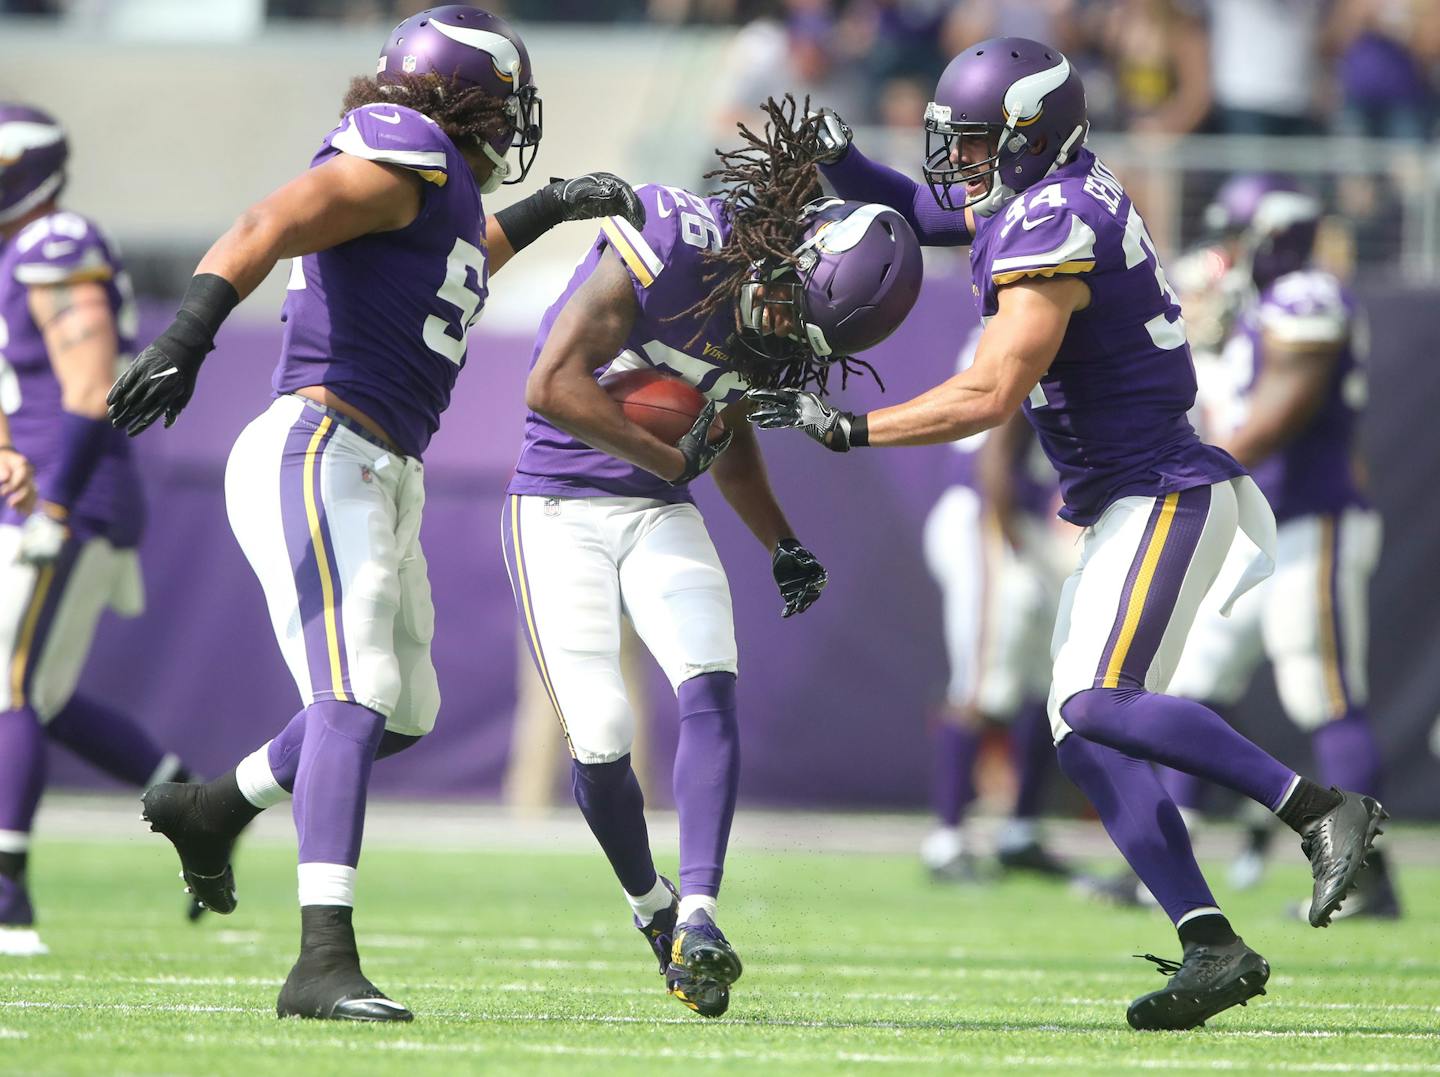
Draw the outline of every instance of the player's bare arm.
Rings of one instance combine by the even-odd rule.
[[[0,410],[0,496],[8,506],[22,513],[28,513],[33,509],[37,496],[33,468],[29,460],[12,445],[8,419]]]
[[[499,272],[511,258],[543,234],[562,222],[585,220],[614,215],[622,217],[638,230],[644,228],[646,217],[645,209],[629,184],[611,173],[597,171],[566,180],[554,180],[527,198],[487,217],[487,267],[491,276]]]
[[[830,449],[843,452],[855,445],[892,446],[937,444],[959,440],[998,426],[1012,416],[1049,367],[1059,349],[1072,314],[1089,304],[1089,287],[1074,276],[1018,281],[999,290],[998,310],[983,333],[973,366],[907,402],[858,416],[827,406],[814,394],[789,390],[754,390],[750,395],[758,404],[750,420],[763,428],[798,427]]]
[[[688,469],[685,454],[629,420],[595,380],[594,372],[621,352],[639,311],[629,276],[614,251],[607,251],[596,270],[560,312],[526,384],[526,405],[552,423],[590,445],[670,481],[677,481]]]
[[[29,291],[29,308],[36,325],[40,327],[51,364],[60,385],[62,407],[66,412],[94,419],[105,417],[106,396],[113,379],[119,344],[114,316],[103,284],[87,282],[46,286],[32,286]]]
[[[1029,443],[1029,423],[1021,413],[1017,412],[995,429],[979,450],[977,460],[978,481],[984,504],[993,514],[1002,534],[1013,549],[1020,549],[1019,514],[1015,499],[1014,479],[1020,455]]]
[[[1300,344],[1279,341],[1267,334],[1263,343],[1266,360],[1251,391],[1249,415],[1243,425],[1220,445],[1245,467],[1252,467],[1283,447],[1304,431],[1324,401],[1341,349],[1340,343]]]

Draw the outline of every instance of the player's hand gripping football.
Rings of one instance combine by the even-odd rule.
[[[821,108],[816,112],[812,112],[810,116],[818,118],[816,135],[821,151],[818,161],[825,164],[834,164],[841,160],[849,150],[853,137],[853,131],[833,109]]]
[[[730,444],[734,434],[727,430],[722,437],[713,441],[709,440],[710,429],[718,409],[715,401],[708,401],[689,430],[679,441],[676,446],[685,457],[686,465],[680,476],[668,481],[673,485],[682,485],[691,481],[706,471]]]
[[[772,557],[772,572],[785,603],[781,618],[788,618],[809,608],[818,598],[828,582],[828,576],[824,568],[810,551],[794,538],[785,538],[778,542]]]
[[[34,507],[37,497],[33,468],[29,460],[15,448],[7,446],[0,449],[0,496],[7,506],[23,514],[29,513]]]
[[[834,452],[847,452],[851,447],[850,434],[855,415],[826,405],[815,393],[790,388],[750,389],[745,398],[754,405],[748,416],[750,421],[764,429],[796,427]]]
[[[620,215],[637,229],[643,229],[646,222],[645,210],[638,197],[628,183],[619,177],[607,172],[595,172],[568,179],[553,179],[545,191],[557,200],[561,217],[565,222]]]
[[[107,397],[109,419],[114,427],[123,429],[133,438],[164,415],[164,427],[170,427],[191,398],[201,364],[214,345],[211,336],[195,316],[182,309],[169,328],[141,352],[115,383]]]

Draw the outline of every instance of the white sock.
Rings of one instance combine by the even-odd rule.
[[[1019,849],[1037,843],[1039,839],[1039,823],[1033,819],[1008,818],[1002,825],[997,840],[997,846],[1002,851],[1009,851]]]
[[[0,852],[16,854],[27,852],[30,842],[30,836],[28,832],[5,830],[0,830]]]
[[[698,912],[703,912],[714,922],[717,918],[717,897],[710,895],[696,894],[682,895],[677,916],[677,923],[685,923]]]
[[[145,789],[148,790],[156,785],[174,780],[176,774],[183,766],[181,759],[173,753],[166,753],[145,784]]]
[[[291,794],[278,784],[271,770],[268,760],[269,741],[240,762],[235,769],[235,777],[241,794],[254,807],[264,810],[288,798]]]
[[[965,848],[964,838],[960,828],[943,826],[931,832],[923,841],[920,852],[922,862],[928,867],[936,868],[944,866],[964,852]]]
[[[654,886],[650,891],[641,896],[634,896],[622,890],[635,916],[642,925],[648,925],[657,913],[669,907],[672,900],[671,892],[657,876]]]
[[[344,864],[312,863],[299,863],[297,871],[299,904],[303,906],[312,905],[343,906],[353,907],[356,872],[356,868]]]

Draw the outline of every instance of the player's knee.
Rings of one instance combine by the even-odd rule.
[[[1059,712],[1066,725],[1082,737],[1088,737],[1100,730],[1114,714],[1118,701],[1118,690],[1092,688],[1073,694],[1060,705]]]
[[[628,754],[633,744],[635,728],[635,719],[628,702],[622,699],[589,701],[581,714],[566,713],[566,725],[574,758],[582,764],[611,763]]]

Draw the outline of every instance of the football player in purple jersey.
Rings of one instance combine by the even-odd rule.
[[[168,426],[185,405],[222,321],[283,257],[293,259],[273,405],[242,432],[228,460],[225,495],[232,528],[263,587],[277,638],[304,705],[282,733],[205,787],[160,785],[145,797],[145,817],[177,848],[186,881],[209,907],[228,913],[236,904],[230,852],[235,836],[259,811],[291,795],[299,845],[300,954],[276,1002],[279,1016],[385,1021],[412,1019],[409,1010],[384,996],[361,972],[352,923],[354,887],[372,761],[413,744],[433,727],[440,699],[430,652],[434,615],[419,531],[424,498],[422,458],[466,357],[466,335],[484,303],[490,274],[547,229],[563,220],[618,214],[641,226],[644,218],[631,188],[606,173],[557,182],[487,219],[480,196],[524,177],[541,136],[540,104],[530,58],[518,34],[502,20],[470,5],[450,5],[421,12],[398,25],[384,45],[375,77],[353,80],[339,125],[327,136],[307,171],[246,212],[203,258],[175,321],[116,383],[110,395],[110,420],[134,435],[163,415]]]
[[[652,948],[671,995],[707,1018],[724,1013],[742,962],[716,922],[718,897],[738,786],[737,648],[727,578],[689,488],[708,469],[722,494],[768,553],[787,617],[808,609],[827,583],[824,567],[797,539],[768,483],[755,432],[744,420],[746,388],[765,385],[824,386],[834,366],[849,374],[852,355],[889,335],[919,296],[921,248],[901,215],[885,207],[818,197],[816,121],[800,119],[790,100],[765,104],[769,123],[743,150],[722,155],[724,194],[705,198],[678,187],[645,184],[636,190],[647,210],[643,229],[612,216],[541,325],[526,393],[530,412],[502,523],[508,570],[536,664],[567,737],[576,802],[615,871],[633,918]],[[675,689],[680,722],[672,785],[680,830],[678,889],[656,871],[631,754],[635,722],[620,666],[621,617],[627,616]],[[695,386],[710,401],[677,447],[628,420],[596,378],[635,370],[659,370]],[[727,433],[711,442],[709,430],[719,408]]]
[[[859,416],[839,411],[805,391],[758,390],[751,418],[768,427],[796,426],[832,450],[954,441],[996,427],[1023,406],[1060,478],[1064,518],[1086,529],[1081,562],[1064,587],[1054,635],[1050,714],[1062,768],[1090,798],[1114,841],[1176,925],[1184,951],[1180,963],[1156,959],[1171,976],[1166,987],[1135,1000],[1126,1016],[1136,1029],[1188,1028],[1263,991],[1270,965],[1235,934],[1196,865],[1185,826],[1150,763],[1162,763],[1233,788],[1272,810],[1298,833],[1315,877],[1309,922],[1324,927],[1351,889],[1386,815],[1373,797],[1323,787],[1273,759],[1198,702],[1164,694],[1197,611],[1240,530],[1256,548],[1221,604],[1223,609],[1272,570],[1276,523],[1263,495],[1233,456],[1202,442],[1186,418],[1197,388],[1181,314],[1142,219],[1116,177],[1084,146],[1088,127],[1083,86],[1060,51],[1024,38],[997,38],[966,48],[943,72],[925,118],[929,147],[924,169],[930,191],[859,154],[837,116],[824,117],[834,151],[826,175],[841,194],[884,202],[909,215],[923,243],[970,244],[973,289],[986,327],[972,367],[910,401]]]
[[[113,245],[93,221],[60,207],[69,148],[65,132],[52,117],[32,107],[0,103],[0,411],[8,416],[0,460],[12,464],[17,450],[35,466],[40,496],[35,512],[14,497],[0,509],[0,644],[5,672],[0,681],[0,954],[44,953],[25,883],[30,833],[44,784],[46,739],[62,744],[114,777],[143,788],[162,782],[189,780],[190,773],[178,757],[163,750],[142,726],[104,701],[75,692],[100,616],[107,608],[131,617],[144,605],[137,546],[144,524],[143,498],[126,439],[105,422],[105,392],[133,350],[136,314],[127,275]]]
[[[1213,378],[1202,379],[1201,394],[1209,433],[1249,470],[1273,507],[1277,522],[1277,566],[1273,577],[1237,602],[1228,620],[1205,602],[1170,689],[1222,711],[1238,702],[1262,657],[1270,657],[1283,710],[1296,725],[1310,734],[1321,777],[1331,784],[1379,796],[1382,780],[1381,751],[1367,709],[1368,584],[1379,557],[1381,521],[1368,502],[1356,455],[1356,426],[1367,396],[1363,315],[1339,279],[1314,264],[1312,254],[1322,213],[1321,203],[1287,176],[1239,175],[1226,182],[1206,216],[1228,245],[1239,302]],[[1394,919],[1401,911],[1383,850],[1373,851],[1354,895],[1336,915]],[[1253,827],[1248,851],[1235,866],[1241,882],[1257,881],[1272,828]],[[1180,807],[1200,811],[1203,782],[1173,770],[1162,776]],[[1237,553],[1232,551],[1228,571],[1238,571]]]

